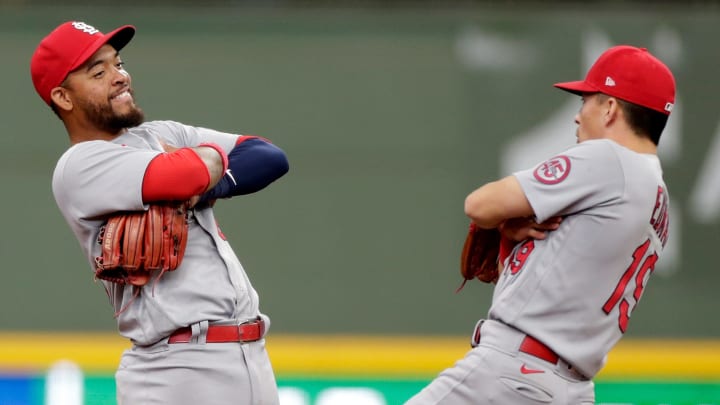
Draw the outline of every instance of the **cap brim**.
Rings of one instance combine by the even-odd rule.
[[[577,95],[581,95],[585,93],[594,93],[599,92],[599,90],[591,86],[584,81],[573,81],[571,82],[563,82],[554,84],[554,87],[564,90]]]
[[[135,32],[135,27],[131,25],[125,25],[107,34],[105,37],[109,39],[106,42],[114,47],[118,52],[127,45],[134,36]]]
[[[109,44],[119,51],[130,42],[135,33],[135,27],[131,25],[124,25],[102,36],[98,36],[97,40],[85,49],[71,67],[70,71],[75,70],[88,60],[93,54],[105,44]]]

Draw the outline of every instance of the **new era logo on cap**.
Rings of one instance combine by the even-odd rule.
[[[584,80],[571,82],[556,83],[555,87],[577,94],[590,93],[602,93],[669,115],[675,101],[675,81],[672,73],[666,65],[645,49],[627,45],[619,45],[606,50],[596,61],[588,72]]]

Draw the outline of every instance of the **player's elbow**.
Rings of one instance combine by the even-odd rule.
[[[250,173],[242,179],[243,184],[237,183],[238,187],[239,194],[248,194],[256,192],[263,189],[284,175],[289,171],[289,163],[285,154],[279,149],[275,149],[272,153],[268,153],[264,156],[260,164],[256,165],[252,170],[245,170]],[[239,170],[238,173],[243,173],[243,170]]]
[[[271,182],[285,175],[289,170],[289,162],[286,155],[283,150],[270,144],[271,147],[267,149],[264,158],[267,168],[270,173],[269,177]]]
[[[465,199],[464,209],[465,215],[471,219],[475,224],[482,225],[483,220],[482,211],[482,207],[478,204],[476,199],[469,196]]]
[[[467,196],[464,203],[464,212],[475,224],[483,228],[493,228],[497,226],[499,222],[498,217],[492,203],[488,197],[486,187],[481,187],[480,189],[476,190]]]

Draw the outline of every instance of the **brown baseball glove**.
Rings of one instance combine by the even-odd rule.
[[[181,263],[187,242],[188,225],[187,218],[187,203],[169,203],[167,204],[152,204],[147,211],[120,212],[110,217],[101,230],[98,239],[102,254],[95,259],[96,265],[95,278],[117,283],[143,286],[150,280],[152,271],[160,271],[160,276],[166,271],[175,270]]]
[[[499,269],[498,264],[501,240],[501,234],[499,230],[495,228],[491,229],[483,229],[471,222],[461,255],[461,274],[464,279],[463,283],[458,290],[462,288],[467,281],[476,278],[483,282],[490,283],[495,283],[499,276]]]

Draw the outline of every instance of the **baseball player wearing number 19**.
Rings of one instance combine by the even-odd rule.
[[[577,144],[535,166],[482,186],[468,195],[465,201],[465,212],[477,226],[488,229],[499,228],[503,236],[517,242],[507,258],[500,258],[503,266],[487,317],[478,322],[471,336],[472,349],[452,367],[445,370],[426,387],[406,403],[410,405],[445,404],[593,404],[595,400],[593,378],[605,364],[607,354],[622,337],[667,241],[669,225],[668,194],[657,153],[657,146],[675,101],[675,80],[669,68],[644,48],[621,45],[606,50],[595,62],[582,81],[556,83],[556,87],[581,96],[582,105],[576,116]]]

